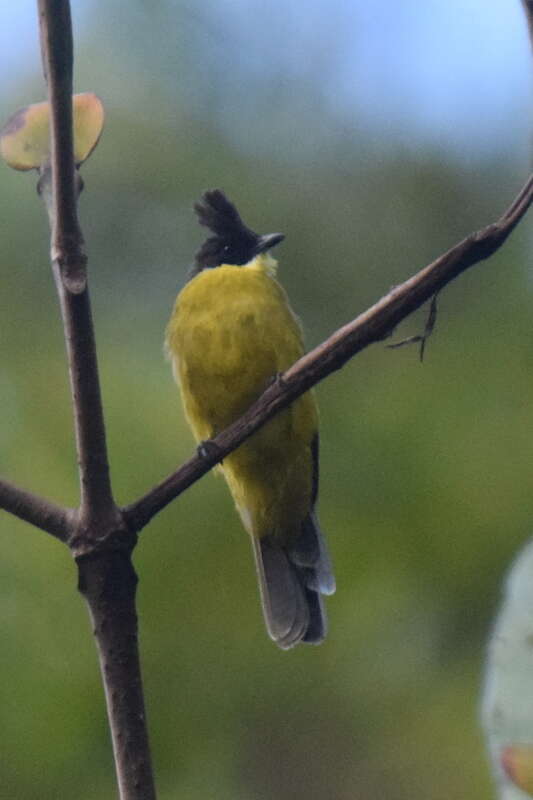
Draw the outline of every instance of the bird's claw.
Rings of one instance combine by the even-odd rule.
[[[273,385],[282,388],[286,386],[286,382],[284,379],[282,372],[277,372],[271,377],[269,381],[268,386],[272,386]]]
[[[208,439],[209,440],[201,441],[197,447],[197,452],[200,458],[205,459],[215,459],[219,456],[220,452],[220,448],[212,440]]]

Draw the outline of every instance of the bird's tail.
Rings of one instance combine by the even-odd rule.
[[[315,515],[311,513],[304,521],[300,534],[290,546],[284,546],[277,537],[270,535],[260,539],[252,538],[264,617],[269,636],[283,649],[288,649],[301,642],[318,644],[325,638],[327,631],[327,621],[322,596],[335,592],[335,582],[327,549]]]

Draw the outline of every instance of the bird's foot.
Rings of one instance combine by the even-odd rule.
[[[207,440],[201,441],[197,447],[197,452],[200,458],[207,460],[217,459],[220,454],[220,449],[216,443],[209,439]]]
[[[268,387],[273,385],[282,388],[286,387],[286,382],[281,371],[272,375],[268,383]]]

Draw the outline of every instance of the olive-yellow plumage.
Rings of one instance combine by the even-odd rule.
[[[179,293],[167,328],[166,345],[180,389],[186,417],[198,442],[211,439],[242,415],[275,377],[297,360],[304,352],[301,326],[291,309],[285,291],[275,279],[277,263],[261,245],[278,242],[282,236],[260,237],[245,227],[233,206],[220,191],[206,193],[197,210],[201,221],[216,232],[197,256],[197,272]],[[313,510],[318,482],[318,417],[314,395],[309,391],[270,421],[224,459],[220,468],[229,486],[238,511],[254,545],[264,611],[269,633],[281,647],[289,647],[301,641],[320,641],[325,633],[325,618],[319,594],[333,592],[334,585],[329,563]],[[224,256],[243,259],[242,263],[225,263]],[[210,260],[222,262],[204,266]]]
[[[274,376],[286,369],[304,353],[299,324],[290,310],[284,290],[273,278],[273,260],[261,254],[246,266],[223,265],[216,269],[204,270],[186,285],[178,297],[168,329],[167,339],[170,352],[177,354],[175,364],[186,415],[197,441],[209,440],[242,415],[265,389]],[[223,470],[246,528],[251,535],[260,537],[270,533],[282,537],[300,521],[309,509],[312,485],[312,461],[310,445],[317,428],[317,414],[313,397],[309,392],[268,423],[249,440],[224,459]]]

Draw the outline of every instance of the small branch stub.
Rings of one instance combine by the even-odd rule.
[[[3,479],[0,479],[0,508],[41,529],[66,543],[69,538],[74,526],[75,510],[61,507],[46,499],[26,490],[22,489]]]
[[[56,271],[55,277],[64,287],[67,292],[76,295],[81,294],[87,287],[87,256],[84,249],[84,244],[81,232],[68,236],[64,236],[62,240],[58,242],[58,237],[52,241],[50,255],[51,261]],[[54,211],[52,181],[52,172],[50,163],[46,162],[39,170],[40,176],[37,185],[37,190],[45,205],[52,228]],[[76,199],[83,189],[83,181],[77,168],[74,173]]]

